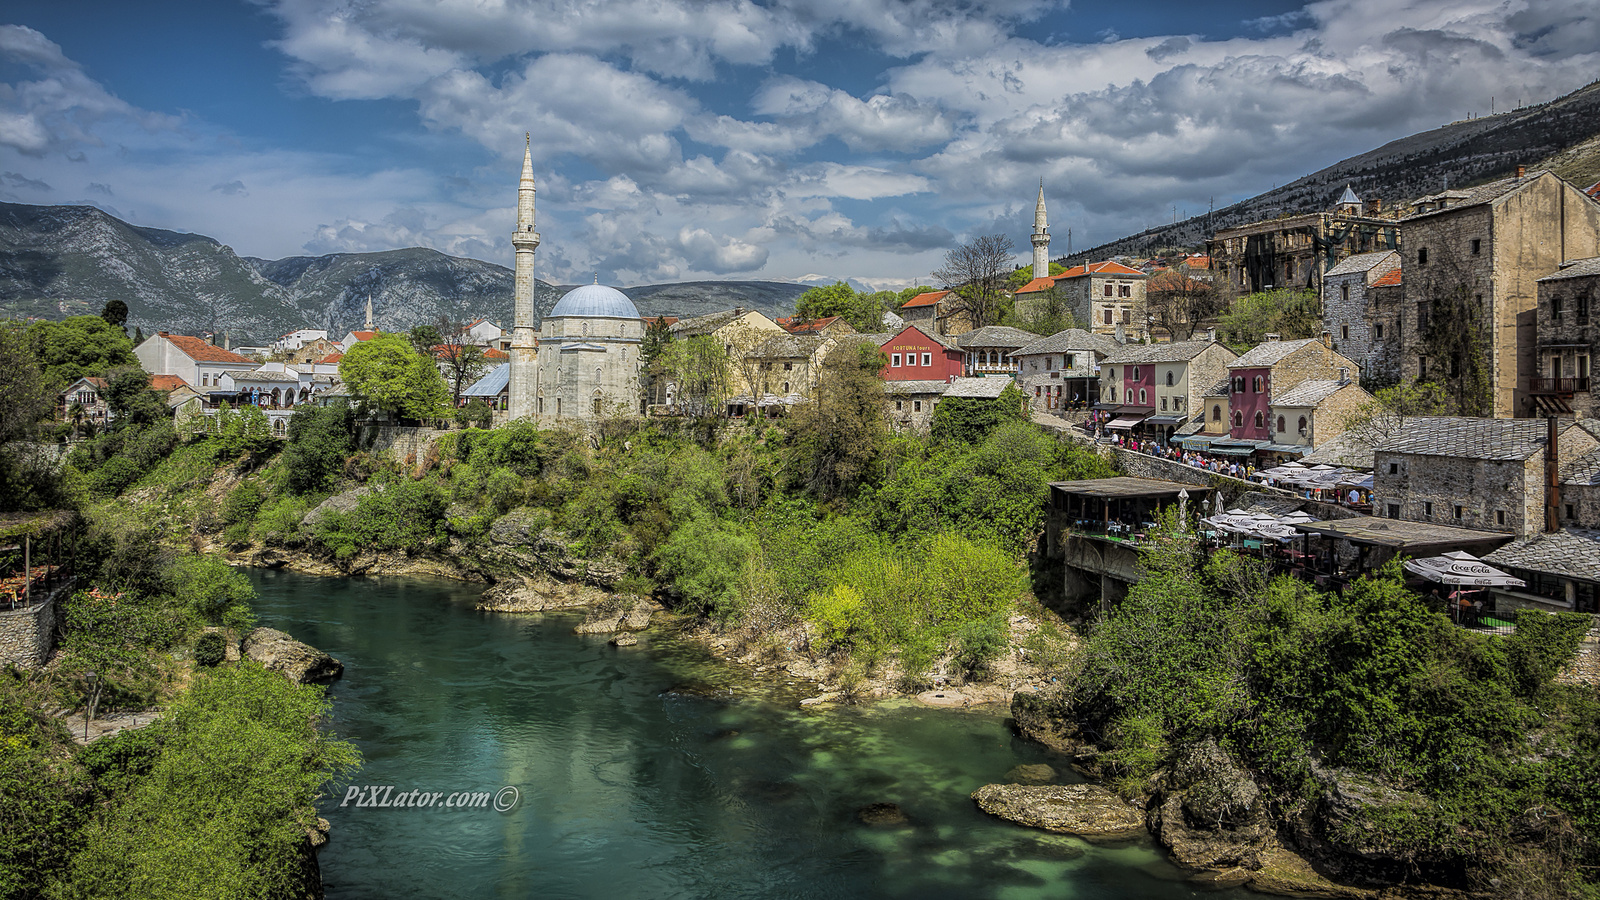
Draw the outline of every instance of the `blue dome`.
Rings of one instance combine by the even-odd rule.
[[[640,314],[634,304],[624,294],[613,288],[596,284],[579,286],[565,294],[548,314],[550,318],[566,317],[640,319]]]

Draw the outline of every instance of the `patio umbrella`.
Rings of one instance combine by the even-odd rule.
[[[1316,517],[1302,510],[1295,511],[1280,517],[1280,521],[1286,524],[1297,524],[1317,521]]]
[[[1279,523],[1260,526],[1255,532],[1263,537],[1282,542],[1288,542],[1299,537],[1300,533],[1289,525]]]
[[[1451,551],[1440,556],[1409,560],[1404,563],[1404,568],[1429,580],[1448,585],[1457,585],[1515,587],[1526,586],[1524,581],[1485,564],[1473,556],[1462,551]]]
[[[1373,488],[1374,479],[1372,474],[1367,474],[1351,473],[1342,477],[1338,483],[1341,486],[1346,486],[1369,490]]]

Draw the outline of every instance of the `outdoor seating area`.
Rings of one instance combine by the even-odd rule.
[[[70,574],[66,562],[69,558],[70,527],[76,515],[69,511],[46,511],[34,513],[16,513],[0,515],[0,609],[14,610],[29,606],[45,597]]]
[[[1199,506],[1212,489],[1158,480],[1127,477],[1051,483],[1053,513],[1066,528],[1075,533],[1112,541],[1137,544],[1155,527],[1161,510],[1176,503],[1184,516],[1191,500]]]
[[[1303,492],[1307,499],[1333,502],[1362,511],[1370,511],[1373,482],[1373,474],[1325,464],[1310,466],[1297,462],[1289,462],[1256,472],[1250,477],[1271,486]]]

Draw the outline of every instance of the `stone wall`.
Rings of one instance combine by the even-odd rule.
[[[57,601],[60,594],[65,590],[65,586],[29,608],[13,610],[0,610],[0,665],[13,665],[24,668],[33,668],[43,665],[49,658],[54,646]]]
[[[434,443],[447,432],[428,427],[389,426],[361,426],[357,436],[357,445],[365,448],[375,455],[389,455],[399,464],[415,463],[425,458]]]

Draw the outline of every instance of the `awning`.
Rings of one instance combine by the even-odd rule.
[[[1255,443],[1242,444],[1230,443],[1226,444],[1213,442],[1209,448],[1209,452],[1217,454],[1227,455],[1246,456],[1253,454],[1259,447]]]
[[[1303,455],[1311,451],[1312,447],[1305,445],[1296,445],[1269,443],[1258,448],[1264,451],[1280,453],[1291,453]]]
[[[1120,404],[1109,401],[1101,401],[1092,405],[1091,409],[1098,411],[1111,411],[1119,409]]]
[[[1188,435],[1175,438],[1175,441],[1187,449],[1194,450],[1202,450],[1208,448],[1211,443],[1215,438],[1214,436],[1196,435]]]
[[[1189,420],[1187,416],[1179,414],[1165,414],[1152,416],[1145,420],[1147,424],[1166,426],[1174,426],[1183,424]]]
[[[1524,581],[1485,564],[1471,555],[1461,551],[1451,551],[1440,556],[1409,560],[1404,563],[1404,568],[1429,580],[1448,585],[1467,585],[1483,587],[1525,587]]]
[[[1144,417],[1140,416],[1120,416],[1107,424],[1107,427],[1113,429],[1131,429],[1140,423]]]
[[[1571,406],[1566,399],[1555,395],[1534,395],[1532,399],[1536,410],[1541,416],[1562,415],[1570,415],[1572,411]]]
[[[1154,412],[1155,408],[1150,406],[1125,404],[1117,408],[1116,412],[1120,416],[1148,416]]]

